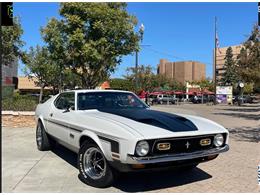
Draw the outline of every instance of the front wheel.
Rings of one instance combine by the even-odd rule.
[[[102,188],[110,186],[113,183],[114,179],[114,173],[108,163],[105,157],[100,149],[97,145],[93,143],[90,143],[84,142],[79,151],[78,158],[79,178],[85,183],[92,186]]]

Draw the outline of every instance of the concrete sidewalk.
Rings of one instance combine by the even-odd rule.
[[[2,111],[2,113],[1,111],[2,115],[11,115],[16,116],[20,115],[27,116],[34,116],[35,114],[35,112],[33,111]]]

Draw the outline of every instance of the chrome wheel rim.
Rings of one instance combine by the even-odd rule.
[[[106,169],[106,163],[105,159],[103,155],[97,148],[93,147],[89,148],[88,148],[85,153],[83,159],[83,165],[85,173],[91,178],[97,180],[95,179],[99,179],[105,175]]]
[[[40,123],[37,127],[36,134],[36,141],[38,146],[40,147],[42,144],[42,131]]]

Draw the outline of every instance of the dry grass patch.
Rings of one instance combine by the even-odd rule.
[[[36,125],[35,121],[35,117],[33,116],[28,116],[20,115],[16,116],[12,115],[2,115],[2,126],[5,127],[14,127],[12,128],[21,127],[35,127]]]

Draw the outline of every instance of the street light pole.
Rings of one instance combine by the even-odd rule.
[[[136,55],[135,62],[135,77],[136,85],[136,89],[138,89],[138,50],[136,50],[135,55]],[[142,43],[144,31],[145,28],[143,24],[142,23],[139,29],[139,34],[141,42]]]
[[[135,61],[135,75],[136,89],[138,88],[138,77],[137,79],[138,71],[138,52],[136,49],[135,56],[136,54],[135,58],[136,56]]]

